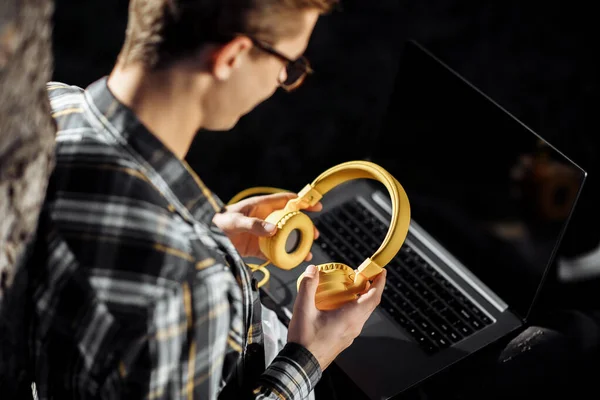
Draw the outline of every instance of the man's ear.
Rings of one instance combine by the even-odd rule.
[[[251,40],[247,37],[240,36],[235,38],[226,44],[216,49],[212,55],[211,73],[219,80],[227,80],[235,68],[239,68],[239,67],[246,57],[253,45]]]

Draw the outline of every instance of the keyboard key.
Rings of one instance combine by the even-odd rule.
[[[469,312],[463,308],[461,308],[460,307],[459,312],[466,320],[470,320],[473,319],[473,318]]]
[[[473,319],[474,320],[469,321],[471,325],[475,330],[479,330],[479,329],[483,328],[483,324],[481,323],[477,320]]]
[[[471,328],[461,321],[459,321],[452,325],[464,336],[468,336],[469,334],[473,333],[473,330]]]
[[[446,308],[446,305],[442,302],[441,301],[436,299],[437,300],[432,301],[430,304],[431,307],[438,312]]]
[[[453,341],[455,343],[461,340],[462,338],[457,332],[453,331],[452,331],[448,333],[448,335]]]

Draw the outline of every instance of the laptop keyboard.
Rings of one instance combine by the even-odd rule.
[[[406,330],[427,353],[432,354],[463,339],[493,322],[484,313],[421,257],[405,242],[397,256],[385,267],[388,271],[386,285],[379,307]],[[316,242],[333,260],[337,260],[356,267],[367,257],[377,251],[389,228],[363,206],[358,200],[354,199],[323,213],[314,223],[321,234]]]

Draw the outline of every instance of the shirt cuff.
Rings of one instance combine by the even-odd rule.
[[[296,343],[290,343],[288,342],[261,376],[259,382],[263,390],[268,387],[275,391],[278,397],[282,397],[285,399],[302,399],[307,398],[310,393],[321,378],[322,372],[319,363],[312,353],[303,346]]]

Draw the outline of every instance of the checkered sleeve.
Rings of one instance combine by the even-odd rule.
[[[256,399],[305,399],[314,388],[317,382],[320,380],[322,372],[318,362],[315,358],[307,349],[300,345],[295,343],[287,343],[285,346],[262,375],[254,392]]]

